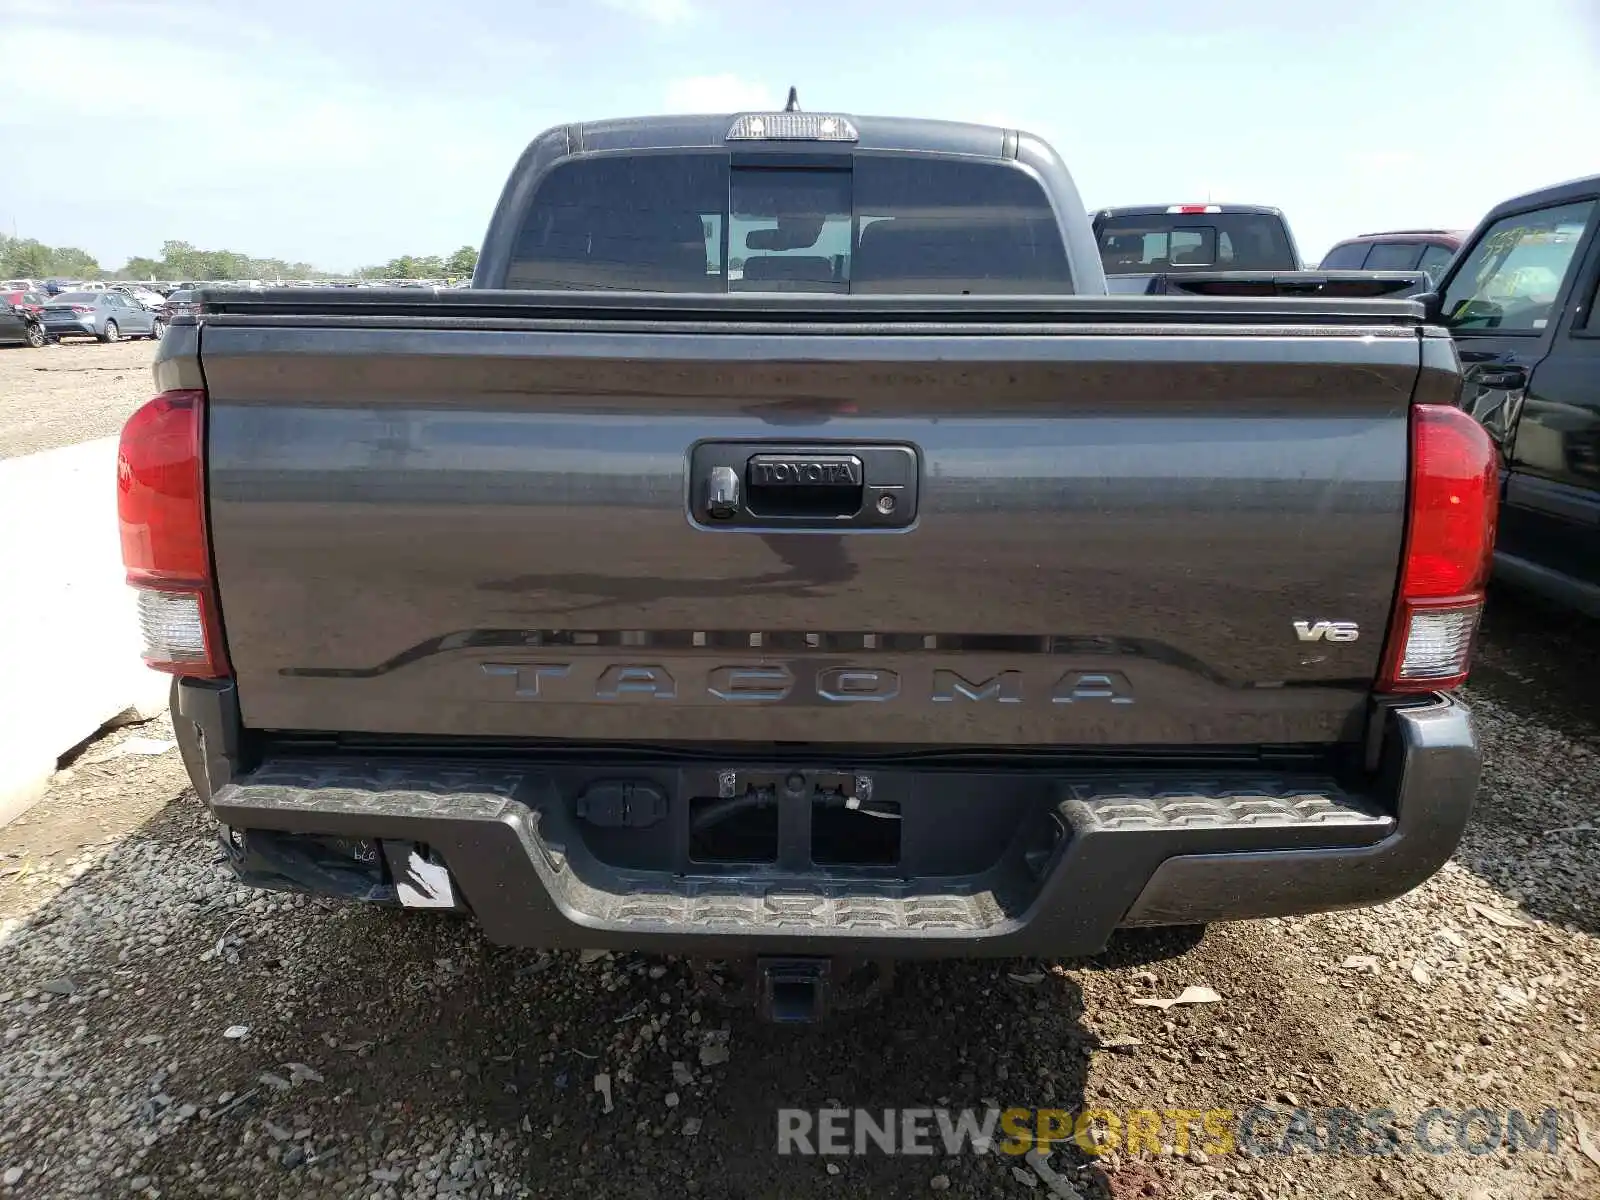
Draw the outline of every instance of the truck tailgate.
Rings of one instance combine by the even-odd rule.
[[[1426,339],[1380,304],[1366,322],[1307,314],[1204,322],[1156,300],[1055,320],[857,324],[525,320],[441,315],[214,314],[196,331],[208,398],[209,513],[221,608],[245,723],[253,728],[526,739],[1002,747],[1304,744],[1358,739],[1389,619],[1405,521],[1408,411]],[[706,481],[691,477],[695,448],[708,441],[735,454],[746,487],[748,453],[801,464],[886,449],[911,456],[910,524],[725,528],[693,515]]]

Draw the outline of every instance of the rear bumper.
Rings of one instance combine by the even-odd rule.
[[[786,870],[779,866],[698,871],[641,869],[604,860],[573,812],[566,769],[499,761],[449,761],[333,755],[273,758],[235,777],[240,758],[224,712],[232,691],[185,683],[175,694],[175,722],[191,774],[228,834],[236,866],[248,881],[381,899],[392,897],[414,853],[448,869],[454,903],[472,911],[491,940],[513,946],[610,948],[703,954],[839,954],[899,957],[1081,955],[1100,951],[1117,928],[1287,915],[1381,903],[1407,891],[1438,870],[1457,846],[1476,793],[1480,763],[1467,710],[1447,698],[1387,710],[1380,762],[1368,794],[1355,793],[1325,777],[1236,770],[1197,780],[1194,769],[1063,770],[996,773],[881,772],[877,791],[932,806],[975,789],[1007,819],[1003,836],[974,829],[969,838],[991,837],[994,855],[949,871],[925,864],[961,861],[961,850],[935,848],[916,870]],[[314,870],[297,848],[308,835],[321,835]],[[908,817],[904,836],[921,841]]]
[[[58,337],[67,336],[86,336],[95,337],[99,336],[95,323],[91,320],[79,322],[44,322],[44,328],[47,334]]]

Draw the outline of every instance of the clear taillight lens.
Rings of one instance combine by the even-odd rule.
[[[1439,686],[1438,681],[1456,680],[1465,676],[1468,670],[1474,634],[1481,614],[1481,601],[1462,605],[1432,608],[1412,607],[1406,631],[1403,655],[1398,674],[1400,679]]]
[[[143,657],[153,665],[163,663],[173,664],[202,665],[207,662],[205,628],[200,597],[193,592],[167,592],[142,588],[138,593],[138,614],[143,643]]]

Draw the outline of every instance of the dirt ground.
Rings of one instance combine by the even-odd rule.
[[[75,339],[37,349],[0,347],[0,460],[117,434],[128,415],[153,393],[150,367],[155,343],[144,339],[105,345],[89,340]]]

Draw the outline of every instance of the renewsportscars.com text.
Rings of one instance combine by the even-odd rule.
[[[1558,1110],[1428,1108],[1407,1119],[1387,1107],[1363,1110],[1341,1107],[1290,1110],[1263,1105],[1240,1111],[1225,1108],[953,1109],[947,1108],[778,1110],[778,1151],[780,1155],[924,1155],[998,1152],[1018,1156],[1070,1142],[1091,1154],[1199,1150],[1208,1155],[1245,1154],[1255,1156],[1301,1153],[1376,1156],[1417,1153],[1484,1155],[1500,1150],[1557,1152],[1575,1126]]]

